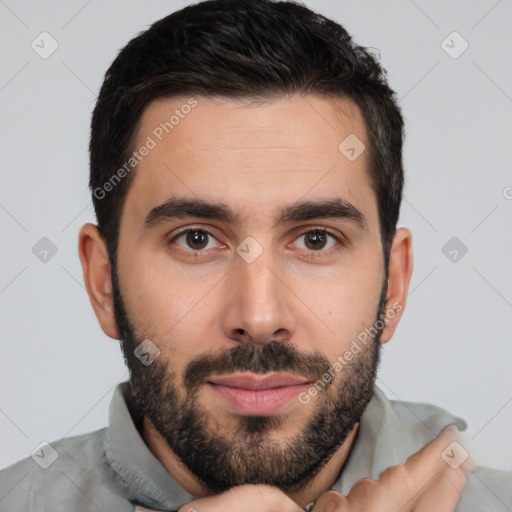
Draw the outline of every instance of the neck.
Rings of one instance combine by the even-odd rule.
[[[142,435],[150,450],[183,489],[196,498],[200,498],[210,495],[208,491],[196,478],[168,446],[164,439],[149,420],[144,415],[142,426]],[[356,424],[345,440],[330,459],[314,477],[297,491],[287,493],[290,498],[303,507],[314,501],[322,494],[330,489],[338,478],[351,450],[360,424]]]

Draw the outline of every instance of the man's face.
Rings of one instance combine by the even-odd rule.
[[[189,98],[175,98],[152,102],[143,114],[134,148],[151,147],[137,168],[122,214],[117,264],[113,271],[116,319],[138,406],[168,444],[194,474],[214,492],[242,483],[267,483],[291,490],[315,475],[355,426],[372,395],[379,353],[378,335],[355,354],[354,341],[383,314],[385,303],[385,276],[376,200],[366,171],[367,151],[354,160],[341,142],[353,134],[368,147],[365,126],[358,110],[350,100],[338,99],[339,112],[325,99],[314,97],[281,99],[265,105],[243,105],[227,99],[198,97],[194,108],[183,108]],[[171,198],[221,204],[234,218],[221,217],[214,208],[170,217],[171,208],[154,210]],[[344,210],[332,208],[330,214],[311,213],[314,208],[296,208],[282,219],[282,212],[300,203],[315,204],[328,201],[344,203]],[[146,338],[150,353],[157,347],[160,355],[147,366],[134,356],[134,348]],[[179,111],[167,133],[161,126]],[[329,370],[323,385],[314,384]],[[354,351],[354,357],[347,361],[346,351]]]

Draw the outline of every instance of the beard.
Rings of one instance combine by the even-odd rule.
[[[236,416],[237,428],[215,432],[207,412],[201,407],[198,397],[201,386],[209,376],[248,371],[256,373],[287,372],[306,377],[312,382],[318,381],[333,366],[322,353],[303,354],[292,343],[272,341],[262,346],[244,343],[215,354],[202,354],[190,361],[183,370],[183,379],[180,383],[171,367],[160,355],[148,367],[135,356],[134,349],[146,338],[137,337],[133,323],[128,318],[120,292],[116,267],[112,265],[112,279],[115,317],[121,342],[121,349],[130,374],[133,400],[138,413],[143,415],[150,421],[169,447],[202,485],[214,495],[241,484],[265,484],[277,487],[287,493],[295,492],[313,479],[339,448],[359,421],[373,395],[381,348],[380,337],[383,327],[377,329],[377,333],[335,376],[317,395],[304,409],[304,414],[313,414],[302,429],[295,436],[277,437],[274,432],[286,421],[285,415],[261,416]],[[384,315],[387,287],[383,286],[375,322]]]

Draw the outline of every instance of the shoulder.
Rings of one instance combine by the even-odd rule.
[[[463,419],[454,415],[442,408],[428,403],[393,400],[387,398],[381,389],[377,388],[375,397],[381,409],[382,416],[389,422],[388,427],[394,430],[393,441],[400,440],[396,449],[404,459],[428,443],[443,429],[449,425],[455,425],[462,434],[462,440],[468,425]],[[481,512],[486,511],[503,512],[512,510],[512,472],[485,467],[478,465],[475,471],[466,473],[466,484],[456,509],[457,512]],[[406,447],[406,451],[402,451],[401,447]],[[399,463],[397,458],[393,463]]]
[[[383,402],[387,402],[389,409],[393,411],[397,421],[406,428],[416,427],[436,435],[443,429],[449,425],[455,425],[459,431],[463,431],[467,429],[467,424],[465,420],[436,405],[423,402],[417,402],[388,399],[385,395],[383,391],[377,388],[376,393]]]
[[[69,510],[81,511],[98,510],[132,510],[132,506],[124,508],[119,503],[112,469],[106,460],[103,442],[106,428],[86,434],[62,439],[43,444],[30,456],[0,471],[0,510],[12,512],[21,511],[25,512],[34,511],[55,510],[64,506]]]
[[[438,435],[442,430],[450,425],[455,425],[460,432],[466,431],[467,424],[464,420],[435,405],[419,402],[396,400],[388,398],[382,390],[376,386],[373,398],[362,417],[360,426],[364,443],[368,447],[364,454],[368,457],[372,456],[372,478],[378,478],[379,473],[391,465],[402,464],[405,459],[423,447]]]
[[[512,471],[508,471],[479,466],[475,471],[467,474],[467,478],[466,485],[462,493],[455,512],[482,512],[486,511],[499,512],[510,512],[512,509]]]

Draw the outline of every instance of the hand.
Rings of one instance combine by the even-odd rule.
[[[440,455],[453,441],[457,441],[457,431],[453,426],[444,430],[431,442],[407,459],[403,465],[390,467],[380,474],[380,478],[376,481],[366,478],[356,482],[346,497],[334,491],[323,493],[317,500],[311,512],[432,512],[453,512],[465,484],[464,469],[474,469],[469,460],[454,470]],[[279,489],[265,485],[241,485],[219,494],[195,500],[180,507],[178,512],[260,512],[300,512],[304,510]]]
[[[446,428],[431,442],[407,459],[403,465],[391,467],[382,472],[377,481],[366,478],[355,483],[346,497],[334,491],[329,491],[318,497],[312,512],[417,512],[453,512],[466,482],[464,470],[474,470],[474,465],[469,459],[457,468],[452,468],[440,455],[453,441],[457,441],[457,431],[455,427]]]
[[[198,499],[181,506],[177,512],[290,512],[304,512],[304,509],[299,506],[278,488],[266,485],[251,485],[247,484],[234,487],[220,494],[206,497]]]

